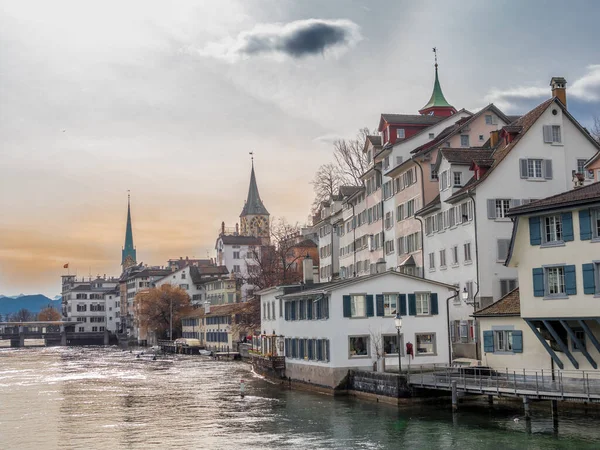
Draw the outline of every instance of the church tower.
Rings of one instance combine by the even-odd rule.
[[[431,115],[445,117],[451,116],[457,112],[455,108],[451,105],[448,102],[445,98],[440,85],[438,74],[437,49],[433,47],[433,51],[435,55],[435,78],[433,91],[429,101],[419,112],[421,115]]]
[[[257,185],[253,162],[253,157],[249,189],[247,199],[240,216],[241,234],[245,236],[252,236],[261,238],[264,244],[268,244],[270,236],[269,233],[269,213],[262,202],[259,193]]]
[[[136,264],[137,263],[136,256],[136,250],[133,243],[133,238],[131,218],[130,207],[130,196],[128,193],[127,223],[126,226],[125,242],[122,251],[122,263],[121,263],[123,270]]]

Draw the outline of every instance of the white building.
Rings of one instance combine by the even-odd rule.
[[[600,359],[600,325],[595,300],[600,297],[600,183],[597,182],[512,209],[509,215],[515,219],[509,255],[507,259],[508,266],[518,271],[520,287],[490,307],[478,312],[484,346],[484,360],[493,367],[513,369],[550,369],[552,359],[557,369],[586,371],[597,370]]]
[[[115,288],[109,291],[104,294],[105,306],[105,318],[106,328],[109,332],[113,333],[117,333],[121,329],[120,324],[120,289],[118,285]]]
[[[169,284],[175,287],[179,287],[187,293],[193,305],[202,305],[207,298],[207,283],[214,281],[216,279],[229,279],[229,274],[228,270],[225,266],[203,265],[199,266],[189,265],[174,271],[155,281],[153,286],[159,287],[165,284]]]
[[[578,168],[579,160],[589,160],[596,152],[599,146],[568,112],[565,105],[556,96],[564,95],[564,88],[554,83],[553,97],[498,132],[491,132],[490,149],[443,149],[439,154],[437,166],[441,195],[416,214],[425,221],[424,251],[426,264],[426,276],[439,281],[458,285],[462,291],[466,290],[472,302],[485,307],[517,287],[517,271],[503,265],[508,253],[512,224],[507,215],[509,208],[568,189],[572,182],[572,172]],[[470,326],[465,324],[474,309],[457,299],[450,311],[454,332],[462,335],[465,330],[471,335]],[[465,351],[464,356],[476,357],[476,346],[462,348],[456,347],[456,353]]]
[[[446,307],[446,299],[458,294],[452,286],[394,272],[386,272],[373,275],[323,284],[274,287],[261,291],[261,329],[284,337],[285,347],[286,376],[292,379],[333,388],[345,377],[349,369],[358,368],[372,370],[374,364],[390,366],[398,365],[397,331],[394,324],[394,318],[398,309],[402,315],[401,344],[404,371],[410,366],[425,366],[449,362],[449,346]],[[414,359],[406,355],[406,344],[412,344]]]

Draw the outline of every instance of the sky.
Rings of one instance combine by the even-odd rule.
[[[80,1],[0,1],[0,294],[41,293],[54,297],[59,292],[64,263],[78,276],[119,275],[126,217],[127,191],[131,192],[133,230],[138,262],[163,266],[169,258],[214,256],[214,245],[221,222],[234,227],[247,194],[250,171],[249,152],[253,151],[260,194],[272,218],[285,217],[290,223],[306,223],[313,196],[311,181],[318,166],[331,161],[334,139],[354,136],[360,127],[376,128],[381,113],[415,113],[428,101],[433,83],[433,46],[438,48],[440,79],[445,96],[456,108],[475,110],[492,102],[509,114],[524,112],[550,96],[549,80],[553,75],[567,78],[568,109],[587,127],[600,110],[600,32],[597,25],[600,3],[593,1],[521,1],[515,0],[443,2],[330,0]]]

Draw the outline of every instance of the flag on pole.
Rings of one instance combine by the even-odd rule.
[[[69,263],[65,264],[64,264],[63,268],[67,269],[69,267]]]

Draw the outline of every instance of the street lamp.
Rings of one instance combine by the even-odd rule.
[[[469,294],[466,287],[463,288],[462,297],[463,301],[467,302],[468,298],[469,298]]]
[[[402,325],[402,319],[399,312],[397,312],[397,313],[394,320],[396,329],[397,329],[397,345],[398,349],[399,367],[399,375],[401,372],[401,346],[400,333]]]

